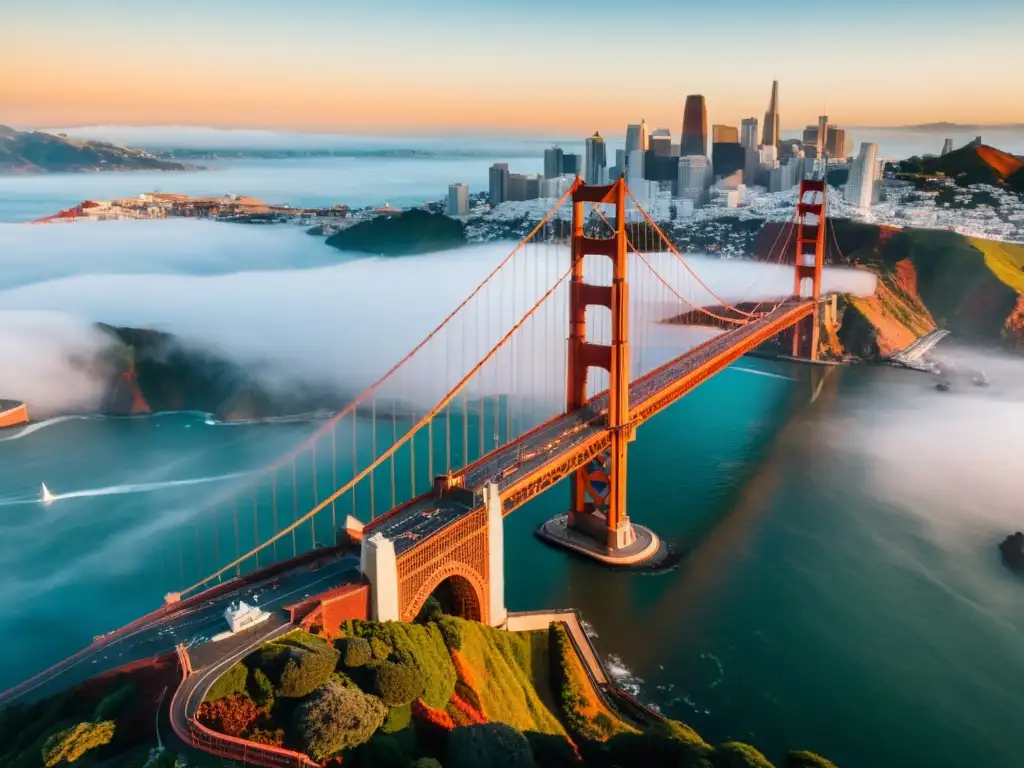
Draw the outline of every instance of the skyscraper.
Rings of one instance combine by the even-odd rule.
[[[705,156],[707,152],[707,119],[705,99],[702,95],[688,95],[685,104],[680,145],[680,156]]]
[[[573,153],[564,153],[562,159],[562,173],[577,176],[582,172],[583,166],[581,155]]]
[[[678,161],[677,193],[678,197],[694,201],[695,205],[702,203],[711,180],[711,165],[709,159],[705,156],[695,156],[681,156]]]
[[[766,111],[761,144],[768,146],[777,146],[780,139],[780,121],[778,103],[778,81],[773,81],[771,97],[768,110]]]
[[[469,193],[468,186],[462,183],[451,183],[448,189],[447,212],[448,216],[464,215],[469,212],[469,202],[468,197]]]
[[[667,157],[671,155],[671,137],[667,135],[651,135],[649,139],[649,149],[654,155]]]
[[[829,129],[828,116],[823,115],[818,117],[818,125],[816,147],[817,152],[816,156],[821,158],[826,148]]]
[[[586,139],[585,180],[587,184],[601,184],[605,182],[605,175],[607,164],[606,149],[604,140],[596,130],[594,135]]]
[[[953,151],[953,140],[950,138],[946,138],[944,142],[942,150],[940,155],[946,155]]]
[[[563,150],[558,147],[553,147],[545,150],[544,155],[544,178],[556,178],[562,174],[563,162]]]
[[[649,138],[646,123],[643,119],[640,124],[628,124],[625,145],[625,150],[628,158],[634,150],[647,151]]]
[[[719,125],[712,125],[712,143],[740,143],[740,138],[739,131],[735,126]]]
[[[743,119],[741,123],[741,134],[740,143],[745,147],[751,149],[756,149],[758,143],[758,120],[752,117]]]
[[[509,174],[508,163],[494,163],[489,170],[489,190],[488,199],[491,205],[495,206],[499,205],[507,200],[507,190]]]
[[[849,154],[845,130],[832,126],[830,126],[825,146],[827,153],[831,159],[840,160],[845,160]]]
[[[844,189],[844,199],[862,209],[867,208],[876,201],[876,185],[879,174],[878,149],[877,144],[865,143],[861,144],[859,155],[851,166],[847,183]]]

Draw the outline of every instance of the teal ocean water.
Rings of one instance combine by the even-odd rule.
[[[1019,415],[1020,402],[994,378],[991,390],[934,392],[929,378],[889,369],[824,369],[745,359],[642,427],[631,449],[629,503],[631,516],[654,528],[684,555],[676,567],[658,574],[614,573],[542,545],[532,532],[545,517],[563,511],[567,489],[558,486],[506,520],[506,600],[511,609],[574,606],[581,611],[614,672],[643,699],[696,727],[707,739],[748,739],[776,760],[792,747],[813,748],[847,766],[1016,766],[1024,668],[1024,583],[1002,568],[994,546],[1013,523],[1013,479],[957,490],[963,476],[988,480],[969,466],[989,449],[972,442],[983,435],[999,444],[1007,436],[987,418]],[[23,663],[0,669],[0,685],[8,684],[158,604],[163,593],[208,566],[212,553],[211,513],[194,511],[310,432],[310,424],[221,425],[200,414],[171,414],[138,419],[69,419],[0,441],[0,644]],[[254,526],[272,524],[264,507],[254,523],[243,510],[240,545],[252,540]],[[46,508],[35,502],[41,481],[63,498]],[[225,551],[233,546],[230,521],[220,521],[218,538]],[[302,530],[297,546],[308,546],[314,532]]]

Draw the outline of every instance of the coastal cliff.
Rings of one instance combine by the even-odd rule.
[[[174,335],[147,329],[116,327],[100,324],[99,328],[111,337],[112,344],[96,366],[108,382],[99,410],[108,415],[135,415],[165,411],[199,411],[212,414],[222,421],[241,421],[283,417],[337,410],[345,404],[345,398],[332,388],[297,384],[284,390],[268,387],[256,373],[210,350],[186,344]]]
[[[843,349],[837,353],[867,360],[882,360],[935,328],[945,328],[968,343],[999,344],[1014,351],[1024,349],[1024,245],[974,238],[945,230],[903,229],[838,219],[831,221],[836,236],[827,238],[825,260],[828,265],[856,266],[873,272],[877,278],[875,295],[865,298],[843,295],[840,301],[838,339]],[[755,243],[755,256],[764,257],[786,223],[767,223]]]

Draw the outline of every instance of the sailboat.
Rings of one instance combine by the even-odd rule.
[[[50,491],[43,482],[41,485],[41,497],[40,502],[44,505],[48,505],[58,498],[53,494]]]

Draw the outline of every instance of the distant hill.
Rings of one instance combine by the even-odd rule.
[[[907,173],[917,173],[930,175],[941,174],[956,180],[957,184],[964,186],[972,184],[987,184],[995,186],[1006,186],[1024,192],[1024,177],[1021,173],[1024,163],[1015,156],[988,145],[972,143],[939,157],[911,158],[900,163],[900,170]]]
[[[102,171],[154,170],[175,171],[195,169],[182,163],[162,160],[145,151],[96,141],[81,141],[43,132],[21,132],[0,124],[0,174]]]
[[[339,232],[327,239],[326,244],[341,250],[387,256],[411,255],[460,247],[466,243],[466,239],[463,224],[447,216],[417,209],[398,214],[381,215]]]

